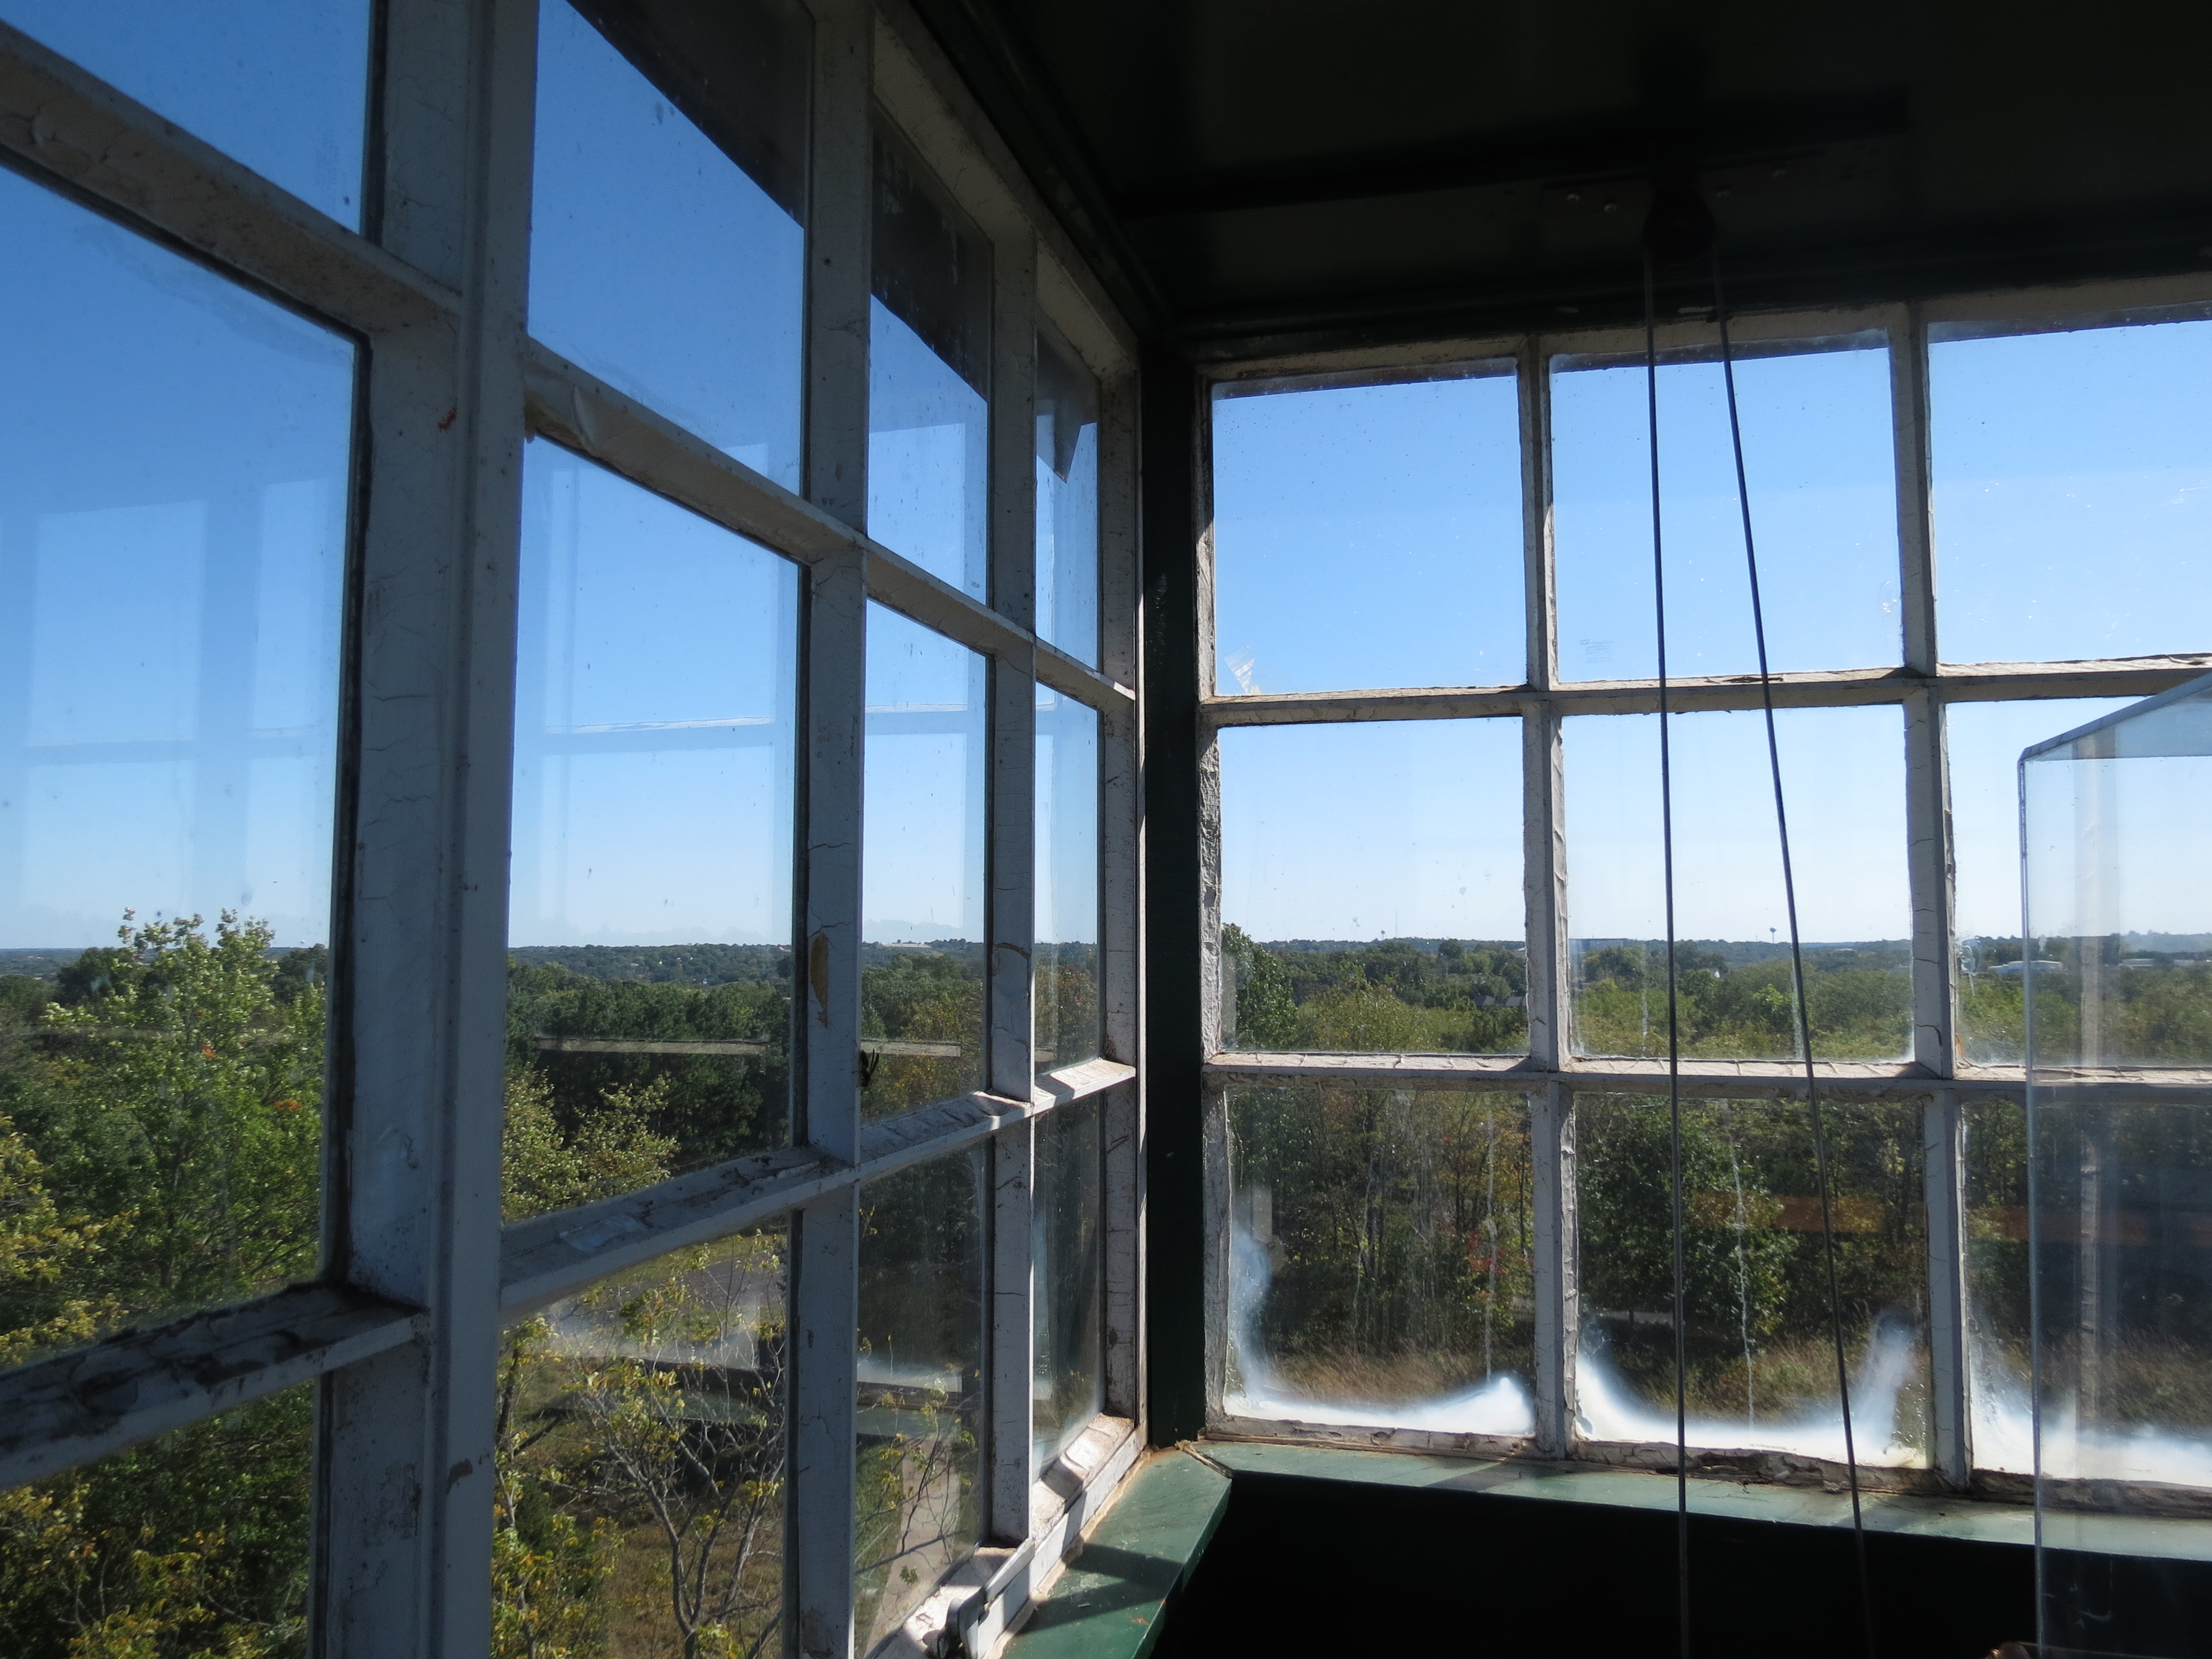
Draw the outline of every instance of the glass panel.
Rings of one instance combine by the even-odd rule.
[[[1095,668],[1099,660],[1099,393],[1097,380],[1078,355],[1047,327],[1037,335],[1036,552],[1036,620],[1038,636]]]
[[[2203,617],[2212,596],[2212,321],[1995,337],[1942,339],[1929,347],[1931,441],[1942,655],[1947,661],[2018,661],[2117,657],[2203,649]]]
[[[1429,378],[1385,385],[1268,383],[1217,386],[1212,406],[1217,690],[1223,695],[1382,687],[1519,684],[1525,677],[1524,574],[1517,383],[1510,360],[1465,365]]]
[[[1798,1103],[1685,1100],[1682,1109],[1689,1443],[1698,1447],[1790,1451],[1840,1462],[1844,1452],[1814,1146],[1807,1107]],[[1577,1164],[1583,1339],[1576,1380],[1580,1432],[1599,1441],[1672,1442],[1676,1435],[1668,1109],[1663,1097],[1577,1096]],[[1929,1447],[1925,1221],[1920,1108],[1823,1104],[1856,1457],[1863,1465],[1921,1465]]]
[[[1032,1240],[1034,1297],[1033,1458],[1039,1473],[1087,1428],[1104,1408],[1103,1338],[1104,1293],[1102,1217],[1103,1150],[1100,1098],[1095,1096],[1048,1112],[1036,1125]]]
[[[2027,1162],[2024,1110],[2018,1098],[1970,1098],[1964,1102],[1967,1314],[1973,1462],[1977,1468],[2028,1474],[2033,1472],[2031,1310]]]
[[[1099,717],[1095,711],[1039,684],[1036,696],[1034,1068],[1040,1073],[1094,1058],[1102,1047],[1099,962]]]
[[[598,1284],[507,1333],[499,1369],[492,1573],[495,1654],[743,1655],[780,1651],[787,1443],[787,1232],[781,1223],[676,1253]]]
[[[1534,1273],[1529,1116],[1522,1096],[1336,1088],[1237,1088],[1230,1093],[1234,1181],[1227,1412],[1254,1418],[1515,1436],[1533,1433]]]
[[[1848,349],[1761,354],[1737,362],[1735,375],[1771,666],[1777,672],[1899,663],[1902,641],[1889,360],[1880,335],[1853,337]],[[1561,677],[1568,680],[1606,680],[1656,676],[1647,378],[1644,364],[1554,358],[1553,380],[1553,489]],[[1669,673],[1680,677],[1756,673],[1758,665],[1723,371],[1717,362],[1662,362],[1659,376]]]
[[[1503,718],[1231,729],[1221,732],[1224,1042],[1234,1048],[1284,1050],[1526,1052],[1524,906],[1522,883],[1521,721]]]
[[[1777,730],[1788,800],[1814,1052],[1819,1060],[1893,1060],[1911,1050],[1911,908],[1907,885],[1904,757],[1899,711],[1874,708],[1781,710]],[[1705,712],[1671,717],[1680,1051],[1686,1057],[1790,1059],[1798,1055],[1785,908],[1763,716],[1756,712]],[[1573,717],[1564,723],[1576,1053],[1593,1055],[1664,1056],[1668,1047],[1658,730],[1656,715]]]
[[[869,1652],[923,1601],[945,1573],[967,1558],[981,1538],[979,1456],[984,1346],[982,1149],[938,1158],[866,1184],[861,1190],[855,1608],[856,1652]]]
[[[548,345],[788,489],[799,489],[802,416],[805,187],[811,22],[794,0],[756,0],[701,9],[664,0],[596,9],[603,27],[588,22],[565,0],[542,0],[540,25],[530,299],[531,331]]]
[[[2029,745],[2126,705],[2120,698],[1953,703],[1946,711],[1951,816],[1954,850],[1954,899],[1960,951],[1957,1040],[1961,1058],[1975,1063],[2020,1065],[2025,1060],[2021,952],[2018,763],[2021,751]]]
[[[316,1384],[306,1382],[256,1402],[182,1428],[106,1458],[0,1494],[0,1645],[21,1659],[94,1659],[94,1656],[276,1655],[305,1651],[309,1578],[311,1457]]]
[[[866,825],[862,870],[862,1111],[878,1118],[976,1090],[983,1077],[987,659],[872,601],[868,617],[865,773]]]
[[[787,1141],[798,572],[786,561],[571,453],[536,440],[526,450],[510,914],[509,1134],[523,1121],[538,1152],[596,1148],[585,1185],[534,1184],[510,1215],[580,1202]]]
[[[359,227],[373,9],[369,0],[224,0],[222,5],[182,5],[173,0],[0,0],[0,17],[350,228]]]
[[[354,352],[345,341],[12,174],[0,174],[0,232],[12,252],[0,276],[5,314],[38,320],[10,335],[10,398],[0,421],[0,1212],[30,1218],[27,1258],[0,1293],[0,1364],[89,1338],[139,1315],[238,1299],[314,1272],[318,1251],[323,1044]]]
[[[990,246],[901,140],[879,128],[876,137],[871,325],[867,530],[874,539],[979,599],[988,598],[988,412],[992,283]]]

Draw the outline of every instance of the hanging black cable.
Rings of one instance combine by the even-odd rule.
[[[1836,1254],[1829,1159],[1813,1049],[1794,875],[1758,566],[1717,242],[1708,248],[1715,319],[1717,325],[1747,573],[1790,939],[1795,1007],[1813,1135],[1832,1344],[1850,1501],[1862,1631],[1867,1659],[1875,1659],[1875,1642]],[[1650,307],[1647,277],[1647,338]]]

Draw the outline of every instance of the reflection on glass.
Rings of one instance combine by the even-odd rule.
[[[2206,646],[2203,618],[2212,599],[2212,321],[1978,338],[1935,337],[1929,349],[1930,433],[1942,656],[1953,662],[2054,660],[2200,651]]]
[[[1102,1227],[1103,1145],[1097,1096],[1049,1111],[1036,1126],[1032,1242],[1034,1304],[1033,1465],[1040,1474],[1103,1410],[1103,1241]]]
[[[1820,1060],[1891,1060],[1910,1053],[1911,1036],[1911,949],[1901,714],[1894,708],[1781,710],[1777,732],[1787,797],[1814,1054]],[[1763,717],[1758,712],[1708,712],[1671,716],[1679,1024],[1684,1056],[1794,1059],[1798,1054],[1785,906]],[[1573,717],[1564,723],[1575,1052],[1594,1055],[1664,1056],[1668,1048],[1663,874],[1657,716]]]
[[[2026,1059],[2022,982],[2018,767],[2020,755],[2027,746],[2126,705],[2120,698],[1952,703],[1946,711],[1950,809],[1954,851],[1954,904],[1960,946],[1957,1038],[1960,1058],[1976,1063],[2019,1065]]]
[[[1692,1446],[1790,1451],[1841,1462],[1844,1452],[1814,1151],[1807,1107],[1791,1102],[1685,1100],[1682,1111],[1689,1439]],[[1577,1175],[1583,1334],[1576,1396],[1582,1434],[1602,1441],[1673,1441],[1675,1432],[1669,1121],[1665,1098],[1585,1095],[1577,1097]],[[1856,1454],[1865,1465],[1920,1465],[1929,1447],[1925,1217],[1919,1108],[1823,1104]]]
[[[0,21],[13,26],[349,228],[359,228],[372,15],[371,0],[225,0],[222,5],[186,5],[167,0],[0,0]]]
[[[1902,653],[1889,353],[1875,336],[1852,340],[1850,349],[1755,356],[1736,362],[1735,375],[1771,667],[1778,672],[1895,664]],[[1553,428],[1560,671],[1565,680],[1603,680],[1656,676],[1647,373],[1643,362],[1600,364],[1560,357],[1553,362]],[[1716,362],[1662,362],[1659,387],[1669,672],[1677,678],[1756,672],[1758,664],[1723,370]]]
[[[1230,1094],[1234,1183],[1227,1411],[1251,1418],[1515,1436],[1533,1432],[1534,1262],[1528,1110],[1522,1096],[1340,1088],[1239,1088]]]
[[[11,335],[10,398],[0,419],[0,1209],[24,1231],[0,1290],[0,1365],[93,1338],[137,1316],[239,1299],[314,1272],[318,1251],[323,1043],[354,352],[344,341],[11,174],[0,174],[0,226],[11,252],[0,280],[9,314],[37,321]]]
[[[854,1651],[869,1652],[926,1599],[940,1578],[971,1553],[981,1536],[979,1456],[984,1346],[982,1152],[945,1156],[865,1184],[861,1192]]]
[[[528,1121],[532,1146],[595,1148],[589,1182],[536,1188],[521,1213],[586,1201],[692,1168],[783,1144],[787,1138],[797,577],[791,563],[568,453],[537,440],[526,451],[510,910],[509,1126]]]
[[[2212,793],[2212,681],[2201,681],[2108,715],[2078,734],[2029,749],[2022,761],[2029,1156],[2035,1182],[2029,1196],[2038,1412],[2039,1566],[2045,1644],[2177,1659],[2198,1649],[2201,1622],[2173,1569],[2150,1564],[2136,1573],[2075,1550],[2074,1510],[2155,1514],[2212,1485],[2212,1237],[2205,1220],[2212,1185],[2212,1088],[2182,1086],[2153,1101],[2123,1092],[2129,1073],[2185,1072],[2200,1085],[2212,1054],[2212,907],[2203,879]]]
[[[1224,1045],[1246,1050],[1527,1052],[1520,720],[1499,718],[1231,729],[1221,732]]]
[[[1099,717],[1095,711],[1040,684],[1036,692],[1034,1065],[1039,1074],[1097,1057],[1101,1045],[1099,981]]]
[[[1964,1103],[1966,1270],[1973,1462],[1977,1468],[2027,1474],[2033,1472],[2031,1311],[2027,1159],[2023,1106],[2016,1097],[1968,1098]]]
[[[1503,360],[1465,365],[1431,378],[1382,385],[1279,382],[1217,385],[1212,404],[1217,691],[1224,695],[1382,687],[1519,684],[1525,677],[1525,617],[1518,405],[1513,363]]]
[[[862,873],[862,1109],[865,1117],[880,1117],[978,1089],[982,1082],[988,662],[984,658],[871,601],[868,615],[864,787],[866,805]]]
[[[991,246],[900,138],[878,127],[874,149],[873,299],[871,310],[867,531],[872,538],[978,599],[988,597],[988,402],[990,380]]]
[[[0,1542],[0,1642],[21,1659],[177,1654],[272,1655],[301,1651],[308,1600],[311,1464],[316,1384],[306,1382],[242,1407],[173,1431],[152,1441],[7,1492]]]
[[[1098,389],[1097,380],[1075,351],[1047,326],[1037,334],[1036,557],[1036,627],[1038,636],[1094,667],[1099,660]]]
[[[799,489],[803,374],[805,171],[811,24],[796,0],[747,0],[705,10],[655,0],[636,6],[598,9],[605,33],[564,0],[542,0],[540,22],[530,301],[531,331],[548,345],[788,489]]]
[[[772,1654],[781,1623],[787,1430],[786,1232],[781,1223],[655,1260],[558,1304],[507,1333],[498,1372],[493,1579],[495,1653]]]

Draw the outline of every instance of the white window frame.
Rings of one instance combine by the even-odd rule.
[[[310,1619],[316,1650],[347,1659],[481,1654],[489,1638],[495,1376],[502,1326],[665,1252],[788,1216],[793,1319],[786,1648],[810,1656],[852,1656],[858,1194],[862,1182],[935,1157],[988,1146],[992,1195],[983,1545],[883,1647],[932,1651],[949,1626],[978,1654],[997,1644],[1135,1460],[1145,1440],[1140,1250],[1145,1116],[1139,1074],[1135,338],[904,0],[807,0],[815,27],[807,252],[805,490],[788,492],[528,337],[526,307],[538,0],[382,0],[368,234],[346,228],[15,30],[0,24],[0,151],[18,169],[353,335],[366,349],[356,408],[356,538],[337,879],[324,1278],[249,1304],[125,1335],[0,1378],[0,1486],[55,1473],[301,1382],[319,1379]],[[803,569],[803,718],[793,1146],[502,1229],[499,1177],[521,457],[527,438],[544,437],[793,561]],[[859,917],[865,629],[873,599],[992,661],[988,1073],[981,1091],[878,1122],[860,1121]],[[872,119],[894,121],[994,246],[990,602],[985,605],[866,536]],[[1030,967],[1035,691],[1042,683],[1100,715],[1102,1057],[1032,1078]],[[1048,1468],[1031,1467],[1030,1205],[1036,1119],[1082,1100],[1104,1115],[1105,1412]],[[1044,317],[1100,380],[1101,657],[1096,670],[1034,635],[1034,332]]]
[[[1575,1103],[1577,1094],[1664,1092],[1668,1066],[1662,1060],[1581,1058],[1572,1053],[1561,729],[1568,715],[1657,711],[1656,679],[1564,683],[1559,679],[1550,447],[1550,365],[1556,356],[1643,358],[1645,337],[1641,326],[1447,340],[1365,353],[1318,353],[1208,364],[1197,486],[1201,888],[1206,1192],[1207,1434],[1672,1468],[1674,1450],[1585,1438],[1577,1431],[1575,1361],[1579,1345]],[[1224,1407],[1231,1167],[1227,1093],[1235,1085],[1301,1085],[1521,1092],[1531,1109],[1535,1298],[1534,1431],[1524,1438],[1233,1417]],[[1522,802],[1528,1051],[1526,1056],[1232,1052],[1222,1043],[1220,731],[1268,725],[1516,716],[1522,721]],[[1210,426],[1215,386],[1308,376],[1386,383],[1455,363],[1513,358],[1518,377],[1528,670],[1522,684],[1226,696],[1216,691]],[[1913,1035],[1910,1059],[1894,1063],[1816,1061],[1825,1102],[1918,1103],[1923,1110],[1933,1427],[1929,1470],[1879,1475],[1932,1488],[2026,1498],[2022,1475],[1978,1468],[1973,1457],[1966,1326],[1964,1102],[2025,1096],[2023,1067],[1966,1063],[1954,1044],[1958,967],[1944,710],[1954,703],[2017,699],[2152,696],[2212,669],[2212,653],[2073,662],[1944,665],[1938,656],[1926,368],[1931,328],[2017,334],[2212,314],[2212,276],[2196,276],[2007,291],[1878,306],[1742,315],[1729,329],[1740,348],[1879,331],[1890,349],[1903,623],[1902,659],[1887,667],[1776,674],[1773,701],[1781,708],[1893,705],[1905,714],[1907,862],[1911,910]],[[1689,1059],[1680,1068],[1685,1097],[1802,1100],[1802,1062]],[[1669,705],[1678,712],[1761,707],[1756,678],[1669,678]],[[2201,1098],[2212,1073],[2131,1073],[2126,1098]],[[1660,352],[1713,352],[1717,337],[1708,313],[1659,325]]]

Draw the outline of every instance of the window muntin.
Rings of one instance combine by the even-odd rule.
[[[1097,1057],[1103,1041],[1099,945],[1100,720],[1097,711],[1041,685],[1037,689],[1035,840],[1036,863],[1033,916],[1034,1066],[1039,1074]]]
[[[374,5],[371,0],[229,0],[220,7],[183,6],[172,0],[0,0],[0,18],[350,228],[359,228]]]
[[[1928,351],[1941,653],[1950,662],[2063,660],[2203,650],[2207,641],[2198,623],[2212,597],[2212,320],[2013,334],[1939,328]]]
[[[1689,1436],[1691,1444],[1789,1451],[1842,1461],[1842,1421],[1837,1401],[1821,1223],[1808,1115],[1801,1103],[1687,1099],[1682,1103]],[[1577,1405],[1583,1435],[1604,1441],[1672,1441],[1675,1415],[1668,1109],[1665,1097],[1582,1095],[1577,1099],[1577,1182],[1582,1344],[1577,1364]],[[1920,1112],[1910,1107],[1829,1103],[1826,1109],[1832,1201],[1857,1461],[1873,1466],[1922,1464],[1929,1451],[1927,1271]]]
[[[1037,333],[1036,570],[1035,603],[1036,635],[1091,666],[1097,666],[1100,629],[1099,500],[1099,389],[1096,377],[1073,348],[1047,324]]]
[[[1234,1179],[1229,1276],[1230,1370],[1223,1405],[1231,1415],[1359,1425],[1383,1424],[1447,1433],[1524,1437],[1534,1430],[1533,1224],[1529,1112],[1521,1095],[1323,1086],[1231,1089],[1228,1100]]]
[[[1911,1050],[1911,902],[1907,883],[1903,744],[1897,710],[1880,707],[1778,711],[1778,737],[1788,799],[1814,1056],[1823,1060],[1887,1060]],[[1790,1059],[1798,1056],[1785,903],[1762,715],[1748,709],[1671,716],[1679,1020],[1682,1054],[1692,1057]],[[1572,717],[1564,723],[1575,1052],[1587,1055],[1665,1056],[1668,1041],[1657,716]],[[1848,811],[1820,811],[1827,800],[1850,802]]]
[[[985,1352],[983,1158],[980,1151],[953,1153],[867,1183],[861,1188],[854,1652],[867,1653],[926,1599],[942,1576],[969,1555],[981,1538],[981,1454]]]
[[[901,138],[878,123],[874,149],[873,303],[871,312],[867,527],[871,537],[979,599],[989,597],[988,539],[990,352],[993,285],[989,244]]]
[[[1060,1107],[1041,1119],[1036,1128],[1032,1242],[1033,1304],[1032,1467],[1041,1474],[1104,1410],[1104,1277],[1103,1115],[1095,1097]]]
[[[1381,687],[1519,684],[1526,659],[1519,413],[1512,361],[1477,362],[1426,377],[1377,384],[1218,383],[1212,393],[1212,517],[1217,661],[1210,670],[1218,695]]]
[[[795,0],[750,0],[717,9],[709,25],[665,3],[613,12],[605,34],[564,0],[541,0],[531,272],[531,330],[544,343],[788,489],[799,488],[803,386],[805,146],[811,23]],[[654,64],[659,85],[635,64]]]
[[[1850,349],[1787,354],[1769,347],[1739,354],[1735,374],[1771,665],[1777,672],[1897,664],[1902,634],[1889,355],[1877,336],[1851,339]],[[1565,681],[1642,678],[1656,675],[1647,377],[1644,363],[1554,357],[1552,375],[1553,462],[1560,676]],[[1676,678],[1756,672],[1757,664],[1723,372],[1716,361],[1662,362],[1658,377],[1669,673]]]
[[[1520,720],[1358,722],[1231,730],[1220,734],[1223,816],[1224,1047],[1237,1049],[1526,1053]]]
[[[871,601],[868,624],[861,913],[863,1115],[879,1117],[979,1088],[983,1079],[988,659]]]

